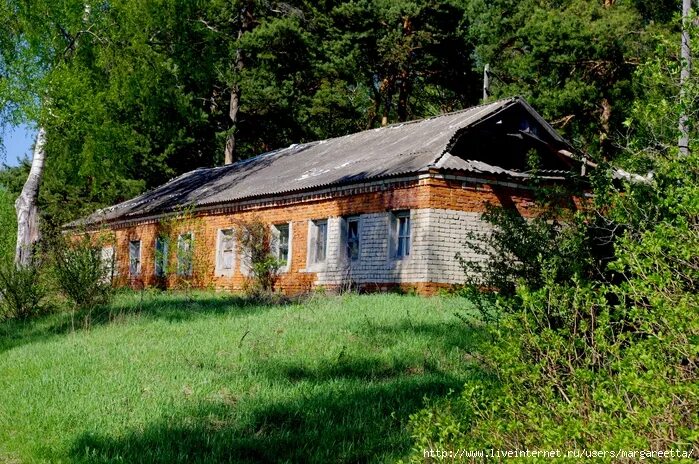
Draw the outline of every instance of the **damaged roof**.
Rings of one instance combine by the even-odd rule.
[[[234,202],[249,199],[402,175],[419,173],[434,169],[516,177],[527,177],[526,172],[509,170],[463,156],[455,156],[450,152],[460,135],[466,130],[515,106],[524,111],[536,121],[550,143],[554,144],[556,149],[571,155],[573,151],[569,144],[520,97],[514,97],[435,117],[378,128],[331,139],[294,145],[266,153],[225,166],[210,168],[200,168],[182,175],[137,197],[114,206],[99,210],[87,217],[69,224],[68,227],[124,220],[170,212],[184,206],[200,207]]]

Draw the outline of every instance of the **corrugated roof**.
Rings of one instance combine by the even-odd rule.
[[[448,151],[459,132],[515,104],[521,104],[537,118],[541,119],[527,103],[516,97],[497,101],[456,112],[421,120],[392,125],[326,140],[296,145],[270,152],[226,166],[191,171],[133,199],[99,211],[71,225],[110,221],[166,212],[185,205],[197,207],[234,202],[243,199],[272,195],[412,173],[424,172],[431,167],[495,174],[513,174],[507,170],[476,161],[469,161],[450,155]],[[563,141],[544,120],[545,129],[555,138]]]

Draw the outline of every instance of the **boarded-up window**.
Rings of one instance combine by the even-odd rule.
[[[178,238],[177,261],[177,273],[181,276],[191,276],[193,271],[193,234],[190,232],[180,234]]]
[[[235,248],[235,238],[233,229],[225,229],[219,230],[218,237],[218,243],[216,267],[217,274],[230,276],[233,272]]]
[[[140,275],[141,269],[141,240],[134,240],[129,242],[129,272],[130,276],[136,276]]]
[[[167,238],[160,236],[156,238],[155,245],[155,275],[159,277],[164,277],[167,273],[168,254],[169,244]]]

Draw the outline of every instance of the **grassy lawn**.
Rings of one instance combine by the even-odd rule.
[[[0,323],[0,462],[382,462],[396,460],[410,452],[411,442],[406,426],[409,415],[422,407],[424,397],[436,397],[460,390],[469,370],[466,352],[472,337],[454,313],[463,310],[465,300],[455,297],[426,298],[394,295],[316,297],[302,304],[278,306],[252,305],[226,295],[207,293],[192,294],[120,294],[109,308],[94,316],[90,325],[67,314],[55,314],[29,323]]]

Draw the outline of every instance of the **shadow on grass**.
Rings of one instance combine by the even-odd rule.
[[[410,452],[412,441],[407,427],[410,415],[423,408],[425,397],[433,400],[461,391],[467,377],[484,375],[475,364],[466,369],[442,368],[438,356],[456,347],[464,348],[469,335],[468,331],[451,324],[419,324],[408,322],[376,328],[376,332],[365,337],[427,337],[433,351],[397,354],[396,358],[339,351],[316,363],[291,359],[258,359],[254,368],[263,389],[234,396],[227,392],[178,410],[169,411],[152,423],[117,434],[84,433],[73,442],[70,457],[71,461],[91,463],[141,462],[145,463],[294,462],[310,463],[345,462],[390,462],[406,456]]]
[[[153,319],[160,319],[172,322],[188,321],[201,317],[214,315],[233,314],[241,316],[264,312],[274,307],[272,303],[263,303],[240,296],[232,295],[189,294],[182,292],[155,292],[149,291],[142,293],[138,292],[117,294],[114,302],[88,310],[63,311],[51,313],[28,320],[11,320],[0,322],[0,353],[22,345],[47,340],[51,338],[112,323],[118,323],[132,317],[139,317]]]
[[[305,386],[283,401],[268,400],[261,403],[259,398],[252,397],[246,401],[216,401],[198,404],[194,407],[174,413],[166,420],[116,436],[106,436],[92,433],[84,434],[74,442],[70,459],[79,462],[101,463],[124,462],[162,463],[274,462],[383,462],[397,459],[409,451],[412,442],[405,427],[410,415],[423,407],[423,398],[442,396],[462,388],[463,380],[442,372],[431,372],[418,375],[398,371],[378,381],[365,381],[373,376],[359,362],[350,370],[344,370],[342,379],[315,375],[304,378],[303,369],[290,369],[292,380],[306,380]]]

